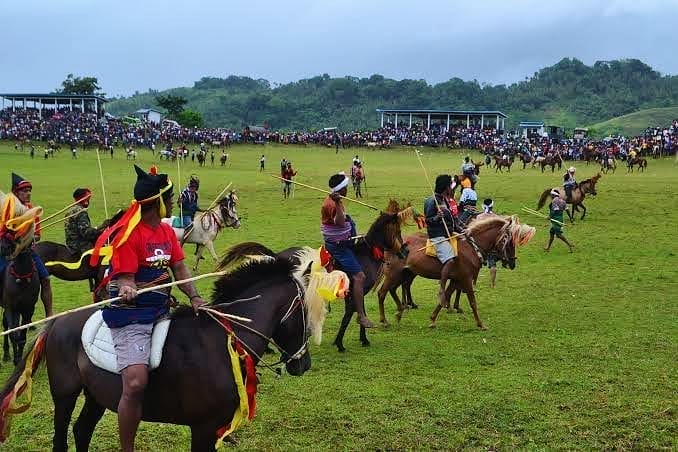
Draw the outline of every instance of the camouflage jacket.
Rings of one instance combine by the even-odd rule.
[[[81,254],[92,248],[99,234],[98,230],[92,227],[87,211],[81,205],[76,205],[67,212],[66,216],[71,216],[65,222],[65,231],[66,245],[71,249]]]

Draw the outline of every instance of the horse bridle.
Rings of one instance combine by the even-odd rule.
[[[225,226],[229,227],[236,223],[237,223],[237,213],[234,215],[231,214],[231,207],[234,202],[230,197],[225,198],[224,206],[221,202],[219,206],[222,218],[222,222],[218,225],[220,230]],[[226,218],[232,219],[234,221],[227,222]]]
[[[498,253],[503,263],[510,261],[516,262],[517,257],[509,257],[507,249],[512,240],[511,235],[508,230],[510,223],[507,223],[500,231],[500,235],[497,239],[492,249]]]

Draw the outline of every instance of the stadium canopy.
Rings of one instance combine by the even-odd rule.
[[[377,113],[381,114],[381,127],[384,127],[384,119],[386,116],[387,121],[395,124],[397,130],[399,126],[398,119],[408,119],[408,127],[412,127],[413,117],[415,121],[421,120],[426,129],[430,129],[432,123],[445,124],[446,128],[449,130],[451,124],[464,124],[467,128],[472,125],[479,125],[482,129],[487,124],[493,124],[496,130],[504,130],[504,120],[509,117],[501,111],[487,110],[427,110],[395,109],[376,109]],[[394,117],[393,121],[389,120]]]
[[[63,108],[67,108],[71,111],[79,109],[80,111],[85,112],[88,106],[90,111],[94,112],[98,115],[103,114],[104,106],[107,101],[104,97],[97,95],[59,94],[12,93],[4,94],[0,93],[0,98],[2,98],[2,108],[6,108],[5,101],[11,102],[11,108],[13,112],[17,108],[34,108],[40,111],[46,108],[57,110]]]

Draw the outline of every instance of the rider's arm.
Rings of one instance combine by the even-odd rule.
[[[198,308],[207,303],[199,294],[193,283],[191,281],[178,285],[179,289],[188,297],[196,313]],[[171,269],[176,280],[188,279],[192,276],[183,259],[171,265]]]
[[[338,193],[334,193],[330,196],[335,203],[335,210],[333,220],[335,225],[340,226],[344,226],[346,219],[344,208],[341,199],[340,195]]]
[[[130,273],[124,273],[118,275],[116,279],[118,283],[118,294],[121,298],[123,303],[128,304],[134,304],[133,300],[137,297],[137,287],[135,281],[134,275]]]

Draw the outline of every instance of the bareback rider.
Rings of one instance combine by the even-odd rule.
[[[118,369],[122,377],[122,394],[117,407],[120,442],[122,451],[134,451],[134,440],[141,417],[144,392],[148,379],[151,340],[153,325],[158,319],[168,314],[170,297],[168,289],[147,292],[137,296],[137,288],[165,283],[171,280],[169,270],[177,280],[190,278],[190,273],[184,262],[184,254],[171,227],[160,221],[172,214],[173,200],[172,184],[166,174],[158,174],[153,166],[148,174],[135,165],[137,180],[134,187],[134,200],[130,207],[131,212],[104,233],[97,244],[98,246],[113,233],[118,231],[113,243],[113,254],[110,267],[111,281],[109,288],[112,296],[119,295],[122,300],[103,309],[103,318],[110,329],[116,355]],[[180,290],[188,296],[195,311],[205,303],[191,281],[179,285]]]
[[[41,288],[40,293],[46,316],[47,317],[52,315],[52,302],[53,298],[49,274],[41,258],[35,251],[31,250],[31,254],[40,282]],[[12,172],[12,193],[26,208],[30,208],[34,207],[31,202],[32,185],[29,181]],[[40,219],[37,215],[35,218],[34,237],[35,242],[39,241],[41,232],[40,223]],[[0,256],[0,271],[4,270],[7,263],[4,257]],[[0,279],[0,300],[2,292],[2,282]]]
[[[459,201],[459,207],[461,211],[459,215],[459,221],[463,227],[468,223],[471,218],[478,214],[476,207],[477,206],[478,196],[472,185],[464,184]]]
[[[91,191],[87,188],[78,188],[73,192],[73,197],[77,204],[67,211],[65,223],[65,234],[66,246],[80,256],[85,252],[93,248],[97,238],[100,232],[91,226],[91,222],[87,210],[89,206],[91,197]]]
[[[572,198],[572,191],[577,185],[575,178],[575,174],[576,170],[572,165],[563,176],[563,187],[565,191],[566,195],[566,201],[571,202]]]
[[[458,230],[453,213],[448,202],[452,195],[454,186],[451,175],[440,175],[436,177],[434,195],[426,199],[424,203],[424,213],[426,220],[428,237],[436,250],[436,254],[442,265],[440,282],[441,286],[439,292],[439,304],[444,307],[448,306],[449,302],[445,296],[445,284],[448,278],[455,260],[456,256],[454,249],[450,243],[448,233],[452,234]]]
[[[186,188],[180,193],[180,199],[182,222],[182,228],[188,228],[193,222],[196,212],[201,211],[198,205],[198,201],[199,197],[198,193],[199,187],[199,180],[196,175],[192,175]]]
[[[324,200],[321,209],[321,231],[325,243],[325,247],[338,263],[343,271],[348,274],[351,279],[351,294],[355,309],[358,314],[358,323],[365,328],[371,328],[375,326],[368,318],[365,311],[364,298],[364,286],[366,277],[352,249],[352,237],[356,235],[356,225],[348,214],[342,202],[342,197],[346,197],[349,178],[342,172],[330,177],[328,184],[332,193]]]
[[[471,180],[474,187],[477,181],[477,177],[475,173],[475,167],[474,163],[470,161],[470,157],[468,155],[464,158],[464,162],[461,167],[462,174]]]

